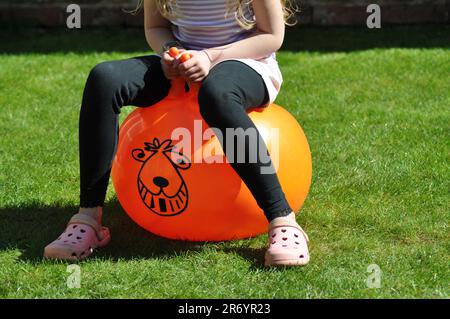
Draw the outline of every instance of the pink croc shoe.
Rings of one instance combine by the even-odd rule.
[[[60,237],[45,247],[44,254],[44,258],[63,260],[76,261],[84,259],[91,255],[96,248],[104,246],[108,244],[111,238],[109,229],[100,225],[95,219],[85,214],[76,214],[71,219],[66,229]]]
[[[269,247],[265,255],[265,266],[302,266],[307,265],[310,259],[308,247],[309,239],[307,235],[299,225],[293,221],[291,222],[281,221],[270,225],[269,233],[268,237],[269,241]]]

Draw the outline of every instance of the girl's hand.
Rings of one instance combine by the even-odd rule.
[[[170,80],[173,80],[180,76],[180,72],[178,68],[179,62],[178,60],[179,56],[175,58],[171,57],[169,53],[169,51],[165,51],[162,56],[161,61],[162,68],[164,73],[165,77]],[[180,54],[186,50],[180,49],[179,50]]]
[[[182,63],[179,63],[178,68],[180,75],[184,77],[188,82],[193,82],[193,83],[202,81],[206,78],[210,71],[212,64],[206,52],[202,51],[186,51],[192,55],[190,59]]]

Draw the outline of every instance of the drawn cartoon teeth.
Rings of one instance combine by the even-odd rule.
[[[179,212],[185,208],[187,199],[187,189],[185,185],[186,184],[182,184],[178,192],[173,197],[166,196],[162,190],[160,194],[153,194],[145,185],[141,180],[138,180],[138,187],[140,194],[141,199],[147,207],[153,211],[158,214],[167,214],[171,215]]]

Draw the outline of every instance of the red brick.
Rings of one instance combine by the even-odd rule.
[[[318,25],[337,25],[341,26],[350,25],[366,25],[366,20],[368,15],[365,6],[341,5],[322,5],[313,7],[313,24]]]
[[[362,0],[363,6],[359,0],[349,0],[344,3],[330,0],[307,0],[300,1],[302,10],[298,15],[298,24],[303,25],[307,24],[322,25],[354,25],[365,26],[368,15],[366,11],[367,4],[373,2],[369,0]],[[381,25],[396,24],[429,23],[448,23],[449,19],[450,1],[440,0],[420,0],[391,2],[386,0],[374,1],[381,4]],[[0,5],[0,25],[15,26],[65,26],[67,16],[65,4],[18,4],[12,3]],[[97,26],[143,26],[143,15],[142,11],[135,15],[125,12],[123,8],[133,9],[135,2],[128,2],[101,4],[82,4],[82,27]]]
[[[391,24],[400,24],[423,23],[443,23],[448,22],[448,9],[444,4],[440,5],[420,5],[393,5],[382,7],[382,23]]]

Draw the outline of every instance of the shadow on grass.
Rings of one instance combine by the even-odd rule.
[[[331,52],[344,52],[364,50],[376,48],[450,48],[450,25],[428,25],[416,26],[387,26],[376,30],[358,27],[305,27],[301,26],[288,29],[285,42],[282,51]],[[0,53],[17,54],[40,53],[52,53],[59,52],[63,53],[120,52],[126,53],[149,51],[143,31],[139,28],[120,29],[116,28],[84,28],[80,30],[58,29],[15,29],[1,28],[0,33]]]
[[[111,243],[106,247],[95,252],[94,256],[101,259],[113,261],[158,258],[170,258],[184,253],[199,252],[211,245],[218,251],[237,254],[251,263],[251,269],[264,269],[264,249],[233,247],[231,242],[212,243],[171,240],[154,235],[137,226],[123,211],[118,201],[112,201],[105,204],[105,210],[108,214],[105,220],[105,226],[109,227],[112,234]],[[56,238],[65,227],[67,222],[76,210],[76,206],[69,206],[51,207],[38,204],[32,204],[25,207],[14,207],[0,208],[0,251],[11,249],[18,249],[21,253],[19,259],[27,262],[38,263],[43,261],[43,250],[45,246]]]

